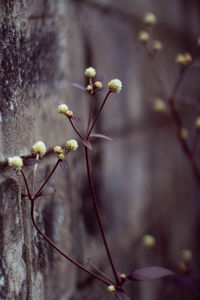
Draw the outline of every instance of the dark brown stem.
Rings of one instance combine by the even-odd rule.
[[[73,122],[71,116],[69,119],[72,126],[74,130],[80,138],[83,142],[84,140],[84,138],[79,132],[76,128]]]
[[[89,131],[88,132],[86,140],[88,140],[89,137],[91,132],[92,132],[93,129],[95,124],[96,124],[96,122],[105,104],[108,98],[108,97],[111,93],[111,91],[109,91],[106,96],[97,114],[93,122]]]
[[[24,171],[21,169],[21,173],[23,177],[26,188],[28,195],[29,199],[32,200],[34,199],[32,198],[30,190],[28,184]]]
[[[92,115],[93,103],[93,94],[91,94],[90,106],[89,111],[88,123],[87,128],[87,136],[88,134],[91,122]]]
[[[44,182],[34,196],[33,199],[34,200],[38,197],[40,193],[51,177],[55,171],[58,166],[60,162],[60,160],[59,158],[54,167],[48,176],[45,180]]]
[[[101,220],[96,197],[92,180],[91,174],[89,160],[88,149],[89,148],[85,147],[85,153],[87,170],[88,178],[89,183],[92,197],[93,202],[99,227],[103,240],[104,244],[107,254],[110,264],[112,268],[113,273],[115,277],[116,282],[118,285],[120,284],[116,269],[115,268],[107,241],[105,235]]]
[[[108,285],[110,285],[110,282],[101,277],[94,273],[89,270],[67,255],[62,251],[46,236],[40,229],[36,223],[34,216],[34,201],[31,201],[31,216],[33,224],[35,228],[42,237],[58,252],[64,257],[75,265],[79,268],[86,272],[93,277],[99,280],[105,284]]]

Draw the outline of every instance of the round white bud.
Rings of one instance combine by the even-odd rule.
[[[46,152],[46,146],[44,142],[43,141],[39,141],[35,143],[32,147],[32,153],[37,154],[38,154],[42,157]]]
[[[16,170],[20,170],[23,165],[23,161],[21,157],[17,156],[13,156],[15,157],[10,157],[8,158],[8,162],[9,166],[10,166]]]
[[[60,104],[58,107],[58,113],[66,114],[68,110],[68,106],[65,104]]]
[[[115,93],[119,93],[121,91],[122,87],[122,82],[118,79],[114,79],[109,82],[108,83],[108,87],[111,92]]]
[[[149,248],[153,248],[155,246],[156,242],[156,241],[155,237],[149,234],[147,234],[143,236],[143,243],[144,247]]]
[[[85,70],[85,75],[90,78],[91,78],[95,77],[96,73],[96,70],[92,67],[90,67]]]
[[[147,12],[144,17],[144,23],[147,25],[151,25],[149,26],[154,25],[155,25],[157,21],[156,17],[153,13]]]
[[[66,143],[66,148],[69,150],[76,151],[78,147],[78,144],[76,140],[72,139],[70,141],[69,139]]]

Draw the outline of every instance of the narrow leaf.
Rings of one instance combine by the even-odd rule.
[[[63,172],[66,172],[67,170],[67,165],[64,161],[60,161],[60,165]]]
[[[119,300],[131,300],[124,292],[120,291],[116,291],[115,294],[116,298]]]
[[[92,146],[90,142],[88,141],[82,140],[82,142],[85,146],[86,147],[90,150],[92,150]]]
[[[151,266],[153,267],[147,267],[140,269],[139,269],[135,271],[127,277],[129,280],[138,281],[142,281],[154,279],[164,277],[164,276],[175,275],[175,273],[165,268],[160,267],[156,266]]]
[[[111,141],[114,140],[108,136],[101,134],[95,133],[91,133],[90,136],[90,138],[99,138]]]
[[[71,83],[72,86],[76,88],[83,90],[81,91],[86,91],[86,88],[80,84],[76,83]]]
[[[39,193],[38,197],[43,196],[47,196],[54,193],[56,190],[52,187],[45,187],[47,188],[43,188],[41,192]]]
[[[34,159],[35,158],[30,158],[28,159],[24,159],[24,165],[29,166],[30,166],[40,163],[40,160]]]

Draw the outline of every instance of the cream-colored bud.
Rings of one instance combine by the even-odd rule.
[[[59,159],[62,160],[63,160],[65,156],[64,153],[60,153],[58,156]]]
[[[176,57],[176,63],[181,64],[179,65],[185,66],[189,65],[192,61],[192,56],[188,53],[184,53],[186,54],[178,54]]]
[[[120,273],[120,278],[122,279],[126,279],[127,278],[126,274],[122,273],[121,275]]]
[[[101,81],[96,81],[94,84],[95,88],[102,88],[103,85]]]
[[[116,289],[114,285],[109,285],[107,288],[108,292],[113,293],[117,292],[116,291]]]
[[[181,252],[181,256],[184,262],[188,263],[191,262],[193,255],[191,251],[192,250],[187,249],[183,249]]]
[[[66,148],[69,150],[76,151],[78,147],[78,144],[76,140],[72,139],[70,141],[69,139],[66,143]]]
[[[91,78],[95,77],[96,73],[96,70],[92,67],[90,67],[85,70],[85,75],[90,78]]]
[[[42,157],[46,152],[46,146],[44,142],[43,141],[39,141],[35,143],[32,147],[32,153],[37,154],[38,154]]]
[[[195,122],[196,129],[200,130],[200,117],[198,117]]]
[[[181,128],[180,133],[180,137],[182,140],[186,140],[188,137],[188,130],[185,128]]]
[[[64,114],[66,114],[68,110],[68,106],[66,104],[62,104],[58,106],[58,112]]]
[[[93,88],[91,85],[88,85],[86,88],[87,91],[90,92],[94,89]]]
[[[15,169],[16,170],[20,170],[23,165],[23,161],[21,157],[17,156],[13,156],[15,157],[10,157],[8,158],[8,162],[9,166]]]
[[[140,42],[145,43],[147,43],[149,40],[149,35],[147,31],[141,31],[139,34],[138,38]]]
[[[122,88],[122,84],[120,80],[118,79],[114,79],[109,82],[108,83],[108,87],[110,91],[114,93],[118,93],[120,92]]]
[[[59,154],[63,153],[63,149],[59,146],[55,146],[54,148],[54,152],[58,154]]]
[[[74,115],[73,111],[69,110],[66,112],[66,115],[69,117],[73,117],[73,113]]]
[[[191,63],[192,61],[192,55],[191,57],[190,53],[185,53],[184,55],[185,61],[185,65],[187,65]]]
[[[175,59],[176,63],[177,63],[181,65],[185,65],[184,64],[185,59],[183,54],[178,54],[176,57],[176,61]]]
[[[154,25],[155,25],[157,21],[156,17],[153,13],[147,12],[144,17],[144,23],[147,25],[151,25],[149,26]]]
[[[144,247],[149,248],[153,248],[155,246],[156,242],[156,241],[155,237],[149,234],[147,234],[143,236],[143,243]]]
[[[155,99],[153,106],[155,111],[159,113],[165,113],[167,110],[167,106],[165,101],[159,98]]]
[[[162,50],[162,43],[160,41],[156,40],[153,42],[153,50],[158,51]]]
[[[200,36],[197,40],[197,45],[200,46]]]

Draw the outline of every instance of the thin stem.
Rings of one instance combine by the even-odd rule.
[[[33,198],[35,200],[38,196],[42,190],[43,188],[49,180],[55,171],[58,166],[60,162],[60,160],[59,158],[51,172],[50,173],[47,177],[44,182],[36,193]]]
[[[20,170],[23,177],[26,188],[28,195],[29,199],[32,200],[34,199],[32,198],[30,190],[28,184],[24,171],[22,169]]]
[[[80,138],[82,140],[84,140],[84,138],[79,132],[75,126],[72,120],[72,118],[69,118],[71,124],[73,128],[77,134]]]
[[[93,264],[89,261],[88,260],[88,265],[92,268],[102,276],[106,279],[112,284],[115,283],[111,280],[113,279],[111,279],[99,269]]]
[[[109,91],[106,96],[97,114],[94,120],[88,133],[87,136],[86,140],[88,140],[88,139],[90,135],[90,133],[91,133],[98,118],[107,100],[109,95],[111,94],[111,91]]]
[[[93,94],[91,94],[90,106],[89,111],[88,123],[87,128],[87,136],[89,131],[91,121],[93,106]]]
[[[98,207],[96,197],[92,180],[90,168],[88,150],[86,146],[85,148],[85,153],[87,170],[88,178],[89,183],[92,197],[93,202],[99,227],[103,240],[104,244],[107,254],[110,264],[112,268],[113,273],[117,284],[120,284],[116,269],[115,268],[107,241],[105,236],[104,231],[102,224]],[[104,101],[105,103],[105,100]]]
[[[34,216],[34,201],[32,201],[31,204],[31,218],[34,226],[38,232],[52,247],[64,257],[75,265],[79,268],[86,272],[90,275],[104,283],[104,284],[109,285],[110,285],[110,282],[101,277],[94,273],[89,270],[67,255],[62,251],[46,236],[40,229],[36,223]]]

